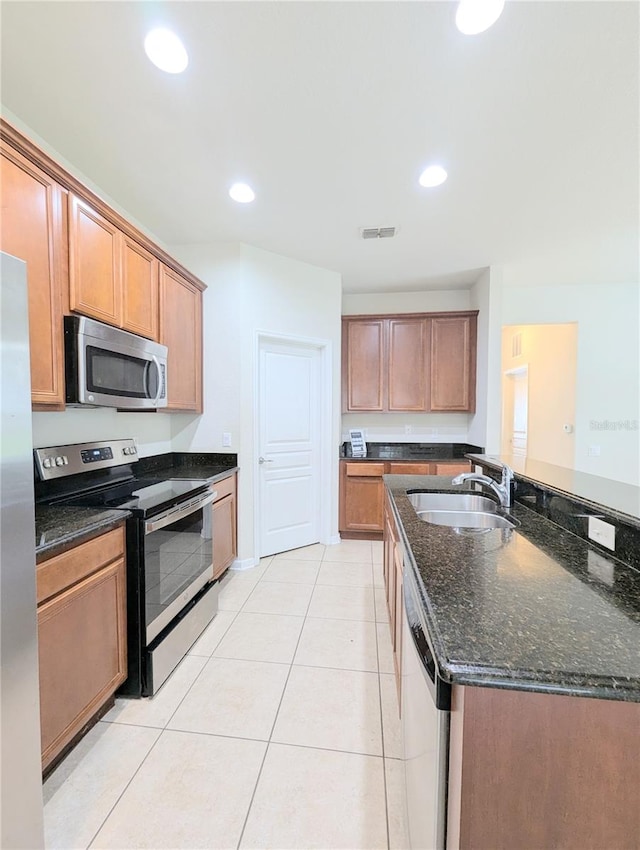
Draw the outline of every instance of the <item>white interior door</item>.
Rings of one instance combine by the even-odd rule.
[[[504,372],[503,391],[503,440],[502,453],[523,457],[527,457],[529,392],[528,383],[528,365]]]
[[[260,557],[316,543],[320,538],[320,503],[321,353],[319,348],[309,344],[286,341],[261,340],[259,351],[259,448],[258,468],[260,501],[259,509]]]

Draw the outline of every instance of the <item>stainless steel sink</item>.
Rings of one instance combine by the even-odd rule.
[[[409,500],[418,514],[425,511],[468,511],[488,513],[495,513],[498,507],[497,503],[491,499],[483,496],[471,493],[450,493],[416,492],[408,494]]]
[[[511,529],[517,526],[518,522],[498,512],[499,505],[491,499],[474,493],[450,493],[414,492],[407,495],[419,518],[423,521],[438,525],[443,525],[465,530],[488,531],[493,528]]]
[[[430,510],[417,512],[418,517],[423,521],[438,525],[450,526],[456,528],[473,529],[514,528],[516,523],[507,517],[491,512]]]

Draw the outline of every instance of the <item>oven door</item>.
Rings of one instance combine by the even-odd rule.
[[[143,562],[145,586],[146,644],[150,644],[172,621],[201,589],[213,579],[212,524],[213,513],[210,506],[217,495],[209,491],[189,501],[178,505],[144,523],[144,551]]]

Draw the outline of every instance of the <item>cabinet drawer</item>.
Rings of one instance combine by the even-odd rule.
[[[37,565],[36,577],[37,587],[37,603],[39,604],[82,580],[92,573],[124,555],[124,524],[117,528]]]
[[[356,476],[359,477],[380,477],[384,474],[385,468],[384,463],[346,463],[346,475],[350,477]]]
[[[236,476],[234,474],[226,478],[211,484],[210,487],[211,491],[216,493],[216,502],[230,495],[234,495],[236,491]]]
[[[460,473],[469,472],[471,468],[471,465],[469,461],[459,461],[461,462],[449,463],[441,463],[435,464],[435,470],[434,474],[439,475],[450,475],[454,476]]]
[[[416,474],[427,475],[431,474],[432,470],[431,464],[422,462],[392,462],[389,466],[389,470],[390,474]]]

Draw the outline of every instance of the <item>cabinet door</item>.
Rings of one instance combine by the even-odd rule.
[[[401,707],[402,650],[402,638],[404,609],[403,586],[403,566],[402,549],[397,541],[394,547],[394,568],[395,592],[394,596],[395,608],[393,619],[393,632],[392,636],[394,664],[399,708]]]
[[[343,320],[343,372],[342,376],[343,390],[343,410],[348,411],[381,411],[385,409],[384,362],[385,320]]]
[[[70,310],[119,327],[121,321],[121,234],[118,228],[73,194],[69,195],[69,238]]]
[[[66,240],[62,210],[63,189],[49,177],[12,149],[3,146],[1,159],[2,213],[0,220],[0,249],[26,261],[28,290],[30,339],[31,393],[33,404],[65,406],[62,303],[62,277]]]
[[[237,555],[236,534],[237,519],[236,514],[236,499],[233,493],[213,503],[213,578],[218,578],[233,562]]]
[[[172,270],[163,265],[160,270],[160,342],[168,347],[168,409],[202,412],[202,388],[201,384],[202,364],[202,296],[201,292]]]
[[[38,629],[42,755],[44,769],[75,736],[106,700],[127,677],[126,641],[125,561],[121,558],[38,607]]]
[[[431,389],[430,410],[435,411],[450,411],[473,412],[475,408],[476,316],[459,316],[457,317],[438,317],[431,320]]]
[[[396,318],[388,321],[388,411],[426,411],[428,407],[428,384],[429,376],[427,363],[428,351],[428,335],[429,323],[423,318]]]
[[[158,308],[159,262],[150,252],[126,235],[122,233],[122,327],[131,332],[154,340],[158,340]]]
[[[384,528],[383,522],[384,488],[382,477],[384,470],[384,464],[361,463],[344,463],[343,471],[340,530],[353,531],[382,532]]]

